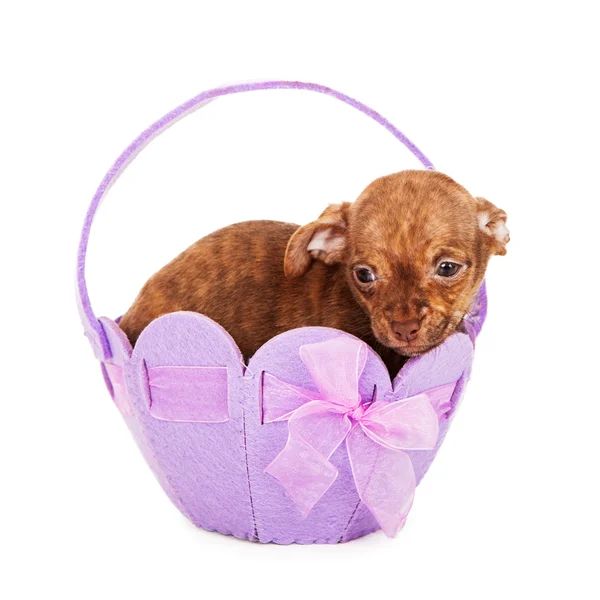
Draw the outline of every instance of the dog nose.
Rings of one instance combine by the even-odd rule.
[[[420,320],[415,318],[404,321],[396,321],[392,322],[392,329],[401,340],[407,342],[411,342],[416,339],[419,330],[421,326]]]

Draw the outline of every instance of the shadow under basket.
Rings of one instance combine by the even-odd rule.
[[[470,374],[475,339],[486,317],[486,293],[483,285],[460,331],[426,354],[409,359],[392,382],[380,357],[364,343],[341,331],[317,326],[288,331],[266,342],[246,365],[234,340],[221,326],[202,314],[178,311],[158,318],[147,326],[133,348],[115,321],[93,315],[85,281],[85,259],[92,222],[103,196],[139,151],[167,127],[216,97],[248,91],[275,89],[301,89],[326,94],[351,105],[380,123],[411,150],[427,169],[434,166],[398,129],[372,109],[332,89],[310,83],[275,81],[230,86],[204,92],[174,110],[143,132],[122,154],[104,178],[93,199],[84,224],[78,256],[78,304],[85,332],[101,365],[108,390],[152,471],[173,503],[195,526],[252,541],[286,544],[336,543],[348,541],[382,528],[390,537],[400,530],[412,503],[414,489],[426,472],[443,441]]]

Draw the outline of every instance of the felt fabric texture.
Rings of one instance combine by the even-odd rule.
[[[289,429],[286,422],[263,422],[263,380],[271,376],[316,393],[314,381],[300,357],[300,346],[349,335],[335,329],[311,327],[289,331],[268,341],[245,366],[235,342],[225,330],[207,317],[196,313],[180,312],[166,315],[152,322],[142,333],[133,351],[117,324],[106,318],[101,319],[111,346],[111,359],[103,365],[113,397],[150,467],[174,504],[195,524],[206,529],[254,541],[284,544],[340,543],[362,536],[379,528],[371,512],[360,502],[344,444],[329,459],[339,472],[338,477],[304,519],[277,480],[264,471],[286,444]],[[444,385],[455,386],[450,404],[440,418],[440,436],[434,450],[408,451],[417,482],[421,480],[440,446],[470,370],[473,348],[470,336],[458,332],[430,353],[410,359],[392,383],[380,357],[369,349],[358,387],[361,397],[393,402]],[[227,373],[228,421],[207,423],[159,419],[151,414],[152,397],[148,373],[163,367],[209,367]],[[214,402],[211,398],[199,394],[186,400],[187,407]],[[119,378],[126,383],[127,394],[118,400]]]
[[[203,92],[166,114],[138,136],[118,158],[100,183],[85,217],[77,257],[77,304],[84,330],[100,363],[107,388],[156,478],[177,508],[199,527],[253,541],[287,544],[335,543],[348,541],[379,529],[373,515],[358,497],[345,447],[338,448],[329,460],[339,471],[338,477],[304,520],[276,480],[264,471],[287,442],[287,422],[263,423],[262,388],[264,378],[270,375],[300,387],[316,391],[312,379],[299,357],[300,346],[348,334],[328,328],[305,328],[287,332],[264,344],[246,366],[233,339],[222,327],[200,314],[183,312],[168,314],[152,322],[141,334],[134,350],[114,320],[94,315],[85,280],[86,253],[94,217],[109,189],[141,150],[170,126],[217,97],[251,91],[279,89],[305,90],[328,95],[357,109],[384,127],[411,151],[425,168],[433,169],[432,163],[406,136],[381,115],[355,99],[321,85],[290,81],[270,81],[227,86]],[[450,403],[439,408],[439,438],[433,450],[408,451],[418,484],[442,443],[470,373],[474,342],[486,316],[486,293],[483,285],[461,332],[430,353],[410,359],[392,383],[380,358],[370,350],[358,385],[361,396],[392,402],[441,386],[454,386]],[[206,368],[207,380],[201,385],[188,373],[195,373]]]

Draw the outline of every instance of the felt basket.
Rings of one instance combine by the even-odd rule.
[[[269,340],[245,365],[234,339],[220,325],[200,313],[182,312],[166,314],[147,325],[133,349],[115,320],[94,315],[85,283],[85,262],[89,236],[95,213],[110,187],[139,152],[170,125],[217,97],[259,90],[282,89],[304,90],[324,94],[353,106],[383,126],[431,170],[433,165],[410,140],[381,115],[350,97],[323,86],[301,82],[271,81],[228,86],[204,92],[173,110],[148,128],[122,153],[101,182],[86,215],[79,247],[77,269],[77,300],[84,331],[100,364],[107,388],[153,473],[175,506],[198,527],[248,540],[284,544],[338,543],[348,541],[380,529],[392,537],[401,529],[412,503],[414,488],[426,473],[444,438],[470,374],[475,339],[486,317],[486,286],[482,286],[461,330],[429,353],[409,359],[392,382],[380,357],[365,344],[340,330],[318,327],[294,329]]]

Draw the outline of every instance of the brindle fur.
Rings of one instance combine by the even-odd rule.
[[[373,347],[381,356],[392,374],[396,373],[408,356],[419,354],[439,344],[458,329],[484,277],[490,255],[504,254],[508,235],[505,213],[484,199],[472,197],[463,187],[441,173],[428,171],[405,171],[375,180],[354,202],[329,206],[318,220],[303,227],[275,221],[248,221],[220,229],[195,243],[149,279],[120,324],[133,344],[152,319],[179,310],[200,312],[218,322],[233,336],[246,360],[271,337],[290,329],[307,326],[328,326],[352,333]],[[454,259],[468,266],[454,281],[441,281],[433,276],[436,264],[441,258]],[[416,343],[402,343],[392,329],[392,322],[417,318],[421,325]],[[362,287],[352,275],[356,265],[369,265],[379,275],[376,284]],[[309,251],[308,246],[318,233],[323,237],[323,248]]]

